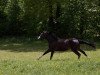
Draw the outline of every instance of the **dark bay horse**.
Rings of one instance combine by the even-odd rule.
[[[78,57],[78,60],[80,58],[81,54],[79,52],[83,53],[86,57],[88,55],[81,49],[80,48],[80,44],[86,44],[93,47],[94,49],[95,47],[95,45],[91,43],[89,43],[85,41],[74,38],[68,39],[61,39],[57,37],[53,34],[47,31],[43,31],[38,38],[39,39],[46,39],[48,42],[49,46],[48,50],[44,52],[44,53],[40,58],[39,56],[38,60],[43,56],[48,53],[51,52],[50,60],[51,60],[55,51],[65,51],[69,49],[71,49],[71,51],[75,53]]]

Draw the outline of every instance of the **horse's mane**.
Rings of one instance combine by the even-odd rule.
[[[51,35],[53,38],[53,39],[57,41],[59,38],[53,33],[51,33]]]

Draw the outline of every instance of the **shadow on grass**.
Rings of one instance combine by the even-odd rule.
[[[32,38],[26,38],[22,37],[18,38],[11,37],[13,38],[0,38],[0,50],[7,50],[13,52],[33,52],[44,51],[48,48],[47,44],[48,46],[47,42],[42,40],[43,41]],[[83,50],[92,50],[92,48],[85,45],[81,46]],[[100,49],[100,43],[97,43],[97,49]]]
[[[97,42],[96,44],[96,48],[99,49],[100,49],[100,42]]]
[[[42,51],[46,49],[47,49],[47,43],[44,41],[37,40],[32,38],[1,38],[0,41],[0,50],[6,50],[14,52],[25,52],[38,51]]]

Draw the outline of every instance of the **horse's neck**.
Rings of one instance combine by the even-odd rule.
[[[54,37],[48,37],[47,39],[48,43],[52,43],[58,41],[58,38],[57,37],[53,38]]]

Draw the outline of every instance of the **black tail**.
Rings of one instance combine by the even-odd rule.
[[[82,44],[86,44],[94,48],[95,50],[96,48],[96,47],[94,43],[86,42],[88,41],[79,40],[79,43]]]

